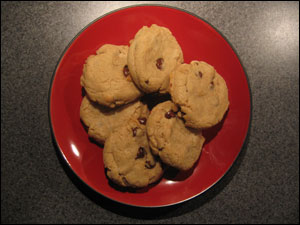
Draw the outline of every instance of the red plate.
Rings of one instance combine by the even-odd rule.
[[[95,191],[108,198],[124,204],[145,207],[157,207],[171,205],[185,201],[199,195],[211,187],[222,178],[232,165],[239,154],[247,135],[250,119],[251,104],[247,78],[237,56],[223,37],[213,28],[195,15],[179,9],[162,6],[146,5],[142,5],[120,9],[107,14],[88,25],[73,39],[63,54],[57,66],[52,82],[50,93],[49,111],[52,130],[59,149],[67,163],[78,177]],[[201,60],[213,65],[226,81],[229,91],[230,109],[221,123],[215,127],[204,132],[207,139],[200,158],[193,170],[185,174],[167,175],[157,184],[134,193],[130,192],[122,192],[112,187],[105,176],[101,148],[95,144],[89,141],[87,133],[80,121],[79,112],[82,96],[80,81],[84,62],[89,55],[94,54],[99,47],[107,43],[119,45],[127,45],[141,27],[145,25],[149,26],[153,23],[169,28],[182,48],[185,62],[188,63],[192,60]]]

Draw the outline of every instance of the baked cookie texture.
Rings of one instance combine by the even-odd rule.
[[[103,105],[113,108],[116,106],[125,104],[133,101],[142,96],[142,92],[138,89],[132,81],[130,76],[128,67],[127,62],[128,46],[105,44],[95,52],[98,54],[89,56],[86,61],[83,68],[83,73],[80,80],[81,85],[85,88],[87,94],[91,100]]]
[[[142,103],[143,102],[138,101],[113,109],[108,108],[91,101],[86,95],[82,100],[80,111],[80,117],[82,121],[88,128],[88,135],[93,138],[100,143],[104,143],[106,139],[114,129],[118,128],[126,123],[130,119],[148,118],[149,111],[147,105]]]
[[[229,106],[228,91],[226,84],[222,76],[217,73],[214,67],[202,61],[193,61],[189,64],[183,64],[170,74],[170,94],[173,102],[179,106],[182,113],[179,114],[184,118],[186,127],[202,129],[212,127],[221,121]]]
[[[166,101],[155,106],[152,110],[147,123],[147,132],[150,146],[154,155],[158,155],[163,162],[168,165],[181,170],[187,170],[193,167],[193,166],[198,159],[200,155],[205,139],[202,135],[201,130],[192,129],[185,127],[184,122],[177,116],[178,108],[174,103],[170,101]]]
[[[146,125],[147,119],[145,118],[142,120],[131,120],[126,124],[113,131],[106,141],[103,152],[103,160],[107,175],[114,183],[124,187],[141,188],[146,186],[159,180],[163,174],[163,170],[161,165],[152,154],[149,147],[146,132]]]
[[[181,48],[169,29],[154,24],[149,27],[143,26],[136,34],[130,45],[128,55],[128,64],[131,76],[136,85],[145,93],[151,93],[156,92],[163,93],[167,93],[169,85],[169,77],[171,72],[179,65],[183,62],[183,54]]]

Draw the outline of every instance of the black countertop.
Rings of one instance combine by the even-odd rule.
[[[171,207],[154,210],[138,209],[117,204],[86,191],[84,187],[76,181],[61,162],[51,137],[48,114],[48,92],[52,75],[59,58],[66,46],[79,31],[90,22],[107,12],[128,5],[147,2],[1,2],[1,223],[8,223],[299,223],[299,2],[163,2],[166,4],[184,9],[196,14],[214,26],[228,39],[238,55],[248,76],[252,94],[252,121],[248,138],[235,164],[222,180],[206,193],[185,203]]]

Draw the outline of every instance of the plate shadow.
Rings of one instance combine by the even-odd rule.
[[[229,110],[227,110],[223,117],[223,119],[217,124],[212,127],[208,128],[203,130],[202,133],[205,138],[205,142],[204,145],[208,144],[210,141],[214,139],[214,138],[222,128],[225,120],[226,120],[228,113]]]

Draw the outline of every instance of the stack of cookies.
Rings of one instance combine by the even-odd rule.
[[[159,180],[162,176],[164,165],[170,166],[183,171],[189,170],[199,158],[205,140],[202,134],[202,130],[213,126],[220,122],[229,106],[228,93],[225,81],[216,71],[213,66],[201,61],[193,61],[189,64],[183,63],[183,54],[181,48],[169,29],[154,24],[149,27],[145,26],[141,28],[130,42],[130,46],[121,46],[106,44],[96,51],[96,55],[89,56],[84,64],[83,73],[80,79],[81,86],[85,89],[86,94],[83,98],[80,109],[80,118],[88,128],[88,135],[100,143],[104,144],[103,157],[108,179],[121,186],[137,188],[144,187]],[[171,99],[155,105],[150,112],[146,103],[140,99],[145,95],[158,96],[171,95]]]

